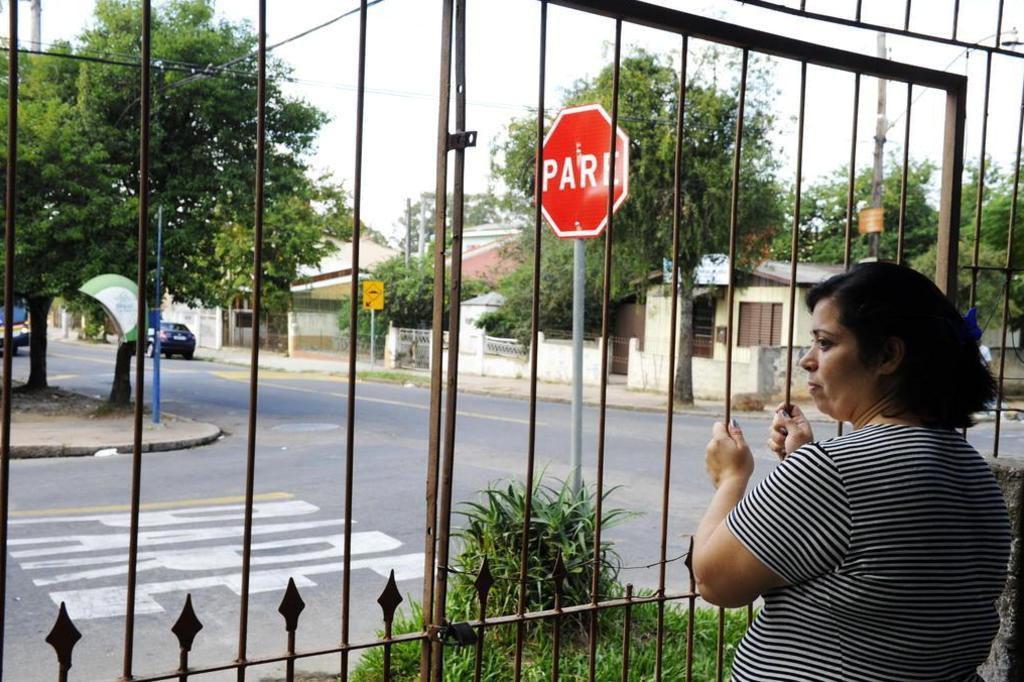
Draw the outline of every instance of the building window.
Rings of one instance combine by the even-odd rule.
[[[782,303],[763,303],[741,302],[739,312],[739,332],[736,345],[743,347],[760,346],[779,346],[781,337],[782,315]]]
[[[700,297],[693,300],[693,357],[713,357],[714,344],[715,300],[709,297]]]

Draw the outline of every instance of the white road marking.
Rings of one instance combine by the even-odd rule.
[[[243,547],[239,545],[206,548],[198,552],[194,549],[165,552],[139,552],[137,568],[139,572],[160,569],[195,572],[230,569],[242,565]],[[252,544],[251,565],[262,565],[331,559],[343,556],[344,536],[340,535],[301,538]],[[90,564],[112,563],[117,565],[102,568],[66,573],[47,578],[38,578],[33,581],[38,587],[78,580],[87,580],[127,574],[127,554],[118,554],[89,558],[82,562],[80,558],[26,562],[20,564],[24,570],[66,568]],[[386,552],[398,548],[402,543],[396,539],[378,531],[352,533],[352,555]],[[302,547],[318,548],[294,554],[260,553],[269,550]]]
[[[49,595],[54,604],[65,603],[70,617],[75,621],[123,616],[127,590],[124,586],[52,592]],[[141,584],[137,585],[135,611],[136,615],[164,613],[165,609],[153,598],[157,595],[190,592],[207,588],[224,587],[241,596],[241,573],[225,575]],[[310,576],[341,572],[343,565],[340,561],[318,565],[255,571],[250,574],[250,593],[283,592],[290,578],[294,579],[297,587],[306,588],[317,586]],[[394,570],[396,581],[422,578],[424,553],[413,553],[401,555],[354,560],[350,563],[352,570],[368,569],[385,578]]]
[[[42,510],[39,516],[21,517],[10,523],[27,531],[41,523],[64,524],[90,524],[113,530],[94,533],[71,533],[9,538],[10,556],[18,561],[22,570],[33,573],[32,583],[38,587],[66,586],[63,590],[47,592],[53,603],[65,602],[73,620],[124,616],[127,589],[124,584],[110,585],[111,579],[123,583],[127,570],[130,534],[119,530],[129,527],[130,518],[123,510],[101,507],[64,510]],[[138,535],[136,614],[153,614],[165,612],[156,596],[222,586],[241,595],[241,572],[212,575],[195,575],[240,568],[243,552],[241,525],[209,525],[244,518],[244,506],[227,497],[224,504],[210,504],[205,501],[182,501],[181,506],[169,508],[169,502],[139,515],[141,530]],[[266,538],[251,545],[250,593],[281,592],[292,577],[300,587],[316,587],[313,576],[343,571],[344,535],[337,530],[323,534],[319,529],[345,527],[344,518],[268,523],[271,518],[308,516],[321,510],[304,500],[280,500],[280,492],[271,501],[254,503],[252,535]],[[422,579],[424,553],[389,555],[404,543],[376,529],[351,534],[351,555],[374,555],[350,560],[352,570],[367,569],[386,579],[393,569],[397,580]],[[140,580],[158,571],[189,575],[183,578],[146,582]],[[174,609],[180,608],[180,600],[175,599]]]
[[[85,534],[13,539],[9,540],[8,546],[44,545],[56,546],[34,549],[11,551],[10,555],[16,559],[32,557],[129,548],[130,533],[111,534]],[[197,528],[139,532],[138,537],[138,547],[188,543],[241,537],[244,531],[242,525],[229,527]],[[252,528],[253,535],[301,531],[345,524],[340,518],[316,521],[259,525]]]
[[[190,523],[235,520],[244,520],[245,505],[241,504],[235,505],[216,505],[178,509],[139,512],[139,528],[186,524]],[[130,513],[121,513],[91,514],[77,514],[62,516],[49,516],[41,518],[20,518],[11,520],[9,525],[27,525],[31,524],[87,522],[98,523],[107,527],[130,528]],[[320,511],[318,507],[301,500],[288,500],[290,501],[253,503],[253,519],[258,520],[263,518],[296,516],[310,514]]]

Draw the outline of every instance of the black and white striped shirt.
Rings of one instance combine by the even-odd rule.
[[[734,663],[732,680],[977,680],[976,668],[985,661],[999,622],[994,603],[1005,585],[1010,539],[1008,516],[1002,495],[986,462],[956,431],[897,425],[870,425],[848,435],[804,447],[792,454],[744,497],[726,519],[729,529],[756,557],[790,584],[764,593],[764,607],[739,646]]]

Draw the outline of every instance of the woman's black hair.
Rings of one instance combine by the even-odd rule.
[[[922,420],[925,425],[953,429],[973,425],[972,414],[983,409],[996,395],[996,383],[982,359],[977,343],[960,314],[932,281],[912,269],[892,263],[873,262],[860,264],[813,287],[808,293],[807,304],[811,312],[822,299],[832,299],[838,307],[840,323],[852,331],[858,342],[860,358],[868,366],[881,362],[885,342],[892,337],[900,338],[906,348],[903,361],[895,373],[894,398],[900,413],[909,413]]]

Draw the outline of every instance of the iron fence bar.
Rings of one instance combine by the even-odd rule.
[[[441,421],[444,289],[445,281],[445,220],[447,209],[448,144],[447,139],[450,116],[451,59],[454,0],[443,0],[442,12],[438,123],[436,155],[434,271],[430,361],[431,372],[427,469],[426,474],[426,522],[424,534],[424,574],[422,612],[424,632],[430,632],[433,625],[434,584],[436,576],[437,522],[437,510],[442,426]],[[425,637],[421,648],[420,679],[427,680],[432,668],[432,658],[434,654],[440,655],[440,643]]]
[[[852,233],[856,177],[856,148],[861,78],[860,73],[856,73],[854,80],[854,93],[852,113],[849,171],[847,193],[847,207],[844,240],[844,252],[843,261],[844,271],[849,269],[851,257]]]
[[[421,641],[429,637],[425,632],[416,632],[392,636],[389,640],[382,639],[359,643],[352,643],[344,647],[340,646],[261,658],[255,658],[244,661],[236,661],[199,668],[195,667],[189,670],[189,675],[196,677],[213,673],[274,664],[285,663],[304,659],[338,654],[345,649],[350,652],[364,650],[376,647]],[[133,677],[131,682],[159,682],[178,679],[181,673],[180,669],[175,671]]]
[[[348,377],[346,418],[347,422],[345,462],[343,550],[341,622],[341,644],[347,644],[350,632],[351,588],[351,547],[355,450],[354,446],[356,401],[355,403],[358,314],[358,296],[360,261],[363,131],[365,91],[366,32],[367,28],[367,0],[360,1],[355,133],[355,161],[353,187],[353,222],[350,305],[349,310],[349,330]],[[348,680],[348,650],[341,652],[340,680],[344,682]]]
[[[536,436],[536,409],[539,350],[538,346],[542,221],[543,182],[535,181],[533,266],[531,309],[529,415],[523,527],[521,537],[520,566],[520,581],[517,600],[517,614],[525,613],[527,596],[526,582],[532,514],[532,495],[534,487]],[[547,1],[542,0],[540,10],[538,101],[536,125],[535,178],[541,178],[543,158],[544,124],[546,73]],[[513,671],[515,682],[521,680],[525,625],[521,620],[517,625]]]
[[[263,235],[266,127],[266,0],[258,0],[257,108],[256,165],[255,185],[252,338],[250,362],[250,387],[248,421],[242,568],[241,577],[238,652],[237,660],[241,663],[246,661],[248,615],[255,473],[257,412],[258,408],[258,381],[263,269]],[[244,681],[246,668],[242,666],[237,669],[239,682]]]
[[[847,204],[844,245],[843,270],[849,270],[851,263],[852,231],[856,177],[856,149],[859,107],[861,75],[858,71],[855,75],[854,84],[854,94],[851,133],[849,169],[847,192]],[[843,422],[839,419],[836,423],[837,436],[843,435]]]
[[[956,291],[962,173],[963,169],[964,135],[966,115],[966,81],[962,81],[959,86],[947,92],[945,115],[937,247],[936,284],[955,305]]]
[[[952,32],[952,40],[956,41],[957,39],[960,4],[960,0],[955,0],[954,5],[953,21]]]
[[[618,117],[620,77],[622,20],[616,19],[613,69],[609,169],[609,181],[607,206],[607,223],[604,235],[604,248],[601,347],[601,369],[596,466],[595,517],[593,567],[591,585],[591,602],[597,603],[601,562],[601,548],[607,396],[608,372],[608,353],[613,232],[613,220]],[[598,625],[597,610],[590,613],[588,670],[590,682],[594,682],[596,673]]]
[[[905,4],[904,31],[909,32],[910,19],[911,13],[911,0],[906,0]]]
[[[683,136],[686,100],[686,83],[688,48],[688,37],[684,34],[682,38],[680,75],[677,111],[673,189],[672,268],[669,352],[668,356],[668,378],[662,500],[661,529],[659,559],[658,594],[663,595],[665,590],[667,566],[665,562],[667,555],[672,449],[672,438],[674,422],[675,364],[676,357],[679,289],[680,219],[683,147]],[[655,682],[661,682],[663,670],[665,602],[659,600],[658,605],[655,662]]]
[[[487,595],[486,592],[480,595],[480,600],[479,617],[481,624],[477,629],[477,639],[475,649],[473,682],[480,682],[482,675],[482,667],[485,645],[486,622],[487,608]]]
[[[727,320],[726,343],[725,388],[725,424],[729,424],[731,420],[733,342],[735,297],[738,218],[738,205],[743,127],[749,51],[745,48],[742,53],[741,74],[739,85],[739,95],[732,175],[732,186],[730,210],[729,255],[729,268],[727,292]],[[718,608],[718,637],[716,645],[716,679],[720,682],[723,678],[724,623],[725,613],[723,608]]]
[[[973,238],[973,249],[971,277],[970,296],[970,306],[974,306],[976,302],[978,274],[977,268],[980,258],[980,236],[985,186],[987,127],[989,116],[990,88],[991,76],[992,56],[989,52],[986,60],[985,83],[984,87],[982,121],[981,145],[978,175]]]
[[[692,567],[693,545],[693,536],[690,535],[686,563],[689,579],[689,587],[687,621],[685,661],[685,682],[692,682],[693,676],[693,663],[696,593],[696,582]]]
[[[953,37],[949,38],[896,28],[882,24],[869,23],[831,15],[807,11],[803,12],[797,9],[778,4],[769,0],[733,0],[743,4],[826,22],[840,24],[845,26],[921,40],[946,44],[965,48],[992,51],[998,54],[1020,58],[1024,55],[1001,47],[993,47],[956,39],[959,11],[959,2],[956,3],[953,28]],[[909,80],[902,78],[888,78],[892,80]],[[927,84],[918,81],[919,86]]]
[[[143,0],[141,7],[140,106],[139,179],[137,245],[137,288],[135,358],[135,389],[133,417],[133,438],[130,493],[130,519],[123,662],[123,675],[126,680],[132,678],[140,503],[141,499],[142,433],[146,331],[145,311],[146,307],[147,251],[150,163],[151,69],[151,0]]]
[[[1009,320],[1009,303],[1012,290],[1014,234],[1016,227],[1017,216],[1016,212],[1020,180],[1022,137],[1024,137],[1024,86],[1022,86],[1022,95],[1018,128],[1016,155],[1014,167],[1014,179],[1011,200],[1007,239],[1005,284],[1003,301],[1000,358],[997,382],[996,411],[993,452],[993,457],[998,457],[999,449],[1003,389],[1005,378],[1005,360],[1007,353],[1007,335]]]
[[[1004,5],[1004,0],[999,0],[998,7],[997,18],[996,33],[995,35],[996,47],[999,48],[1001,44],[1001,37],[1003,21]]]
[[[17,144],[19,75],[18,34],[18,13],[17,2],[9,4],[9,42],[11,48],[8,61],[7,116],[7,134],[5,176],[4,289],[4,319],[12,322],[14,314],[14,271],[15,259]],[[2,399],[2,423],[0,427],[0,520],[0,677],[2,677],[5,648],[7,565],[11,416],[13,353],[5,352],[3,356]],[[13,324],[5,324],[3,329],[4,349],[13,348]]]
[[[906,220],[907,191],[909,168],[909,155],[911,124],[913,83],[907,83],[907,101],[905,115],[905,122],[902,169],[900,203],[897,238],[897,248],[896,261],[900,264],[904,263],[905,232]]]
[[[801,62],[801,72],[798,123],[798,134],[793,226],[791,237],[791,255],[789,293],[789,308],[786,373],[784,402],[788,411],[790,409],[792,389],[792,376],[793,354],[796,308],[796,286],[801,208],[802,171],[805,116],[805,109],[807,70],[807,62]]]
[[[630,642],[632,622],[632,610],[633,588],[633,584],[626,584],[626,604],[624,608],[624,617],[622,635],[622,663],[621,682],[628,682],[629,678],[630,654]]]
[[[452,209],[451,278],[449,300],[449,333],[447,379],[444,416],[444,452],[439,490],[440,496],[437,561],[440,566],[449,566],[450,533],[458,384],[462,263],[463,201],[464,188],[465,148],[455,148]],[[466,130],[466,80],[465,57],[466,35],[466,0],[455,0],[455,72],[456,127],[459,132]],[[447,571],[437,571],[433,610],[433,624],[439,624],[446,620]],[[443,653],[439,647],[432,654],[433,680],[441,682],[443,674]],[[441,239],[443,231],[436,238]]]
[[[855,21],[859,23],[861,21],[862,11],[862,0],[857,0],[856,4],[855,17]]]
[[[551,682],[558,682],[560,678],[561,633],[562,593],[562,588],[564,576],[564,565],[561,554],[559,551],[553,573],[554,587],[554,608],[555,614],[552,618],[552,655]]]

